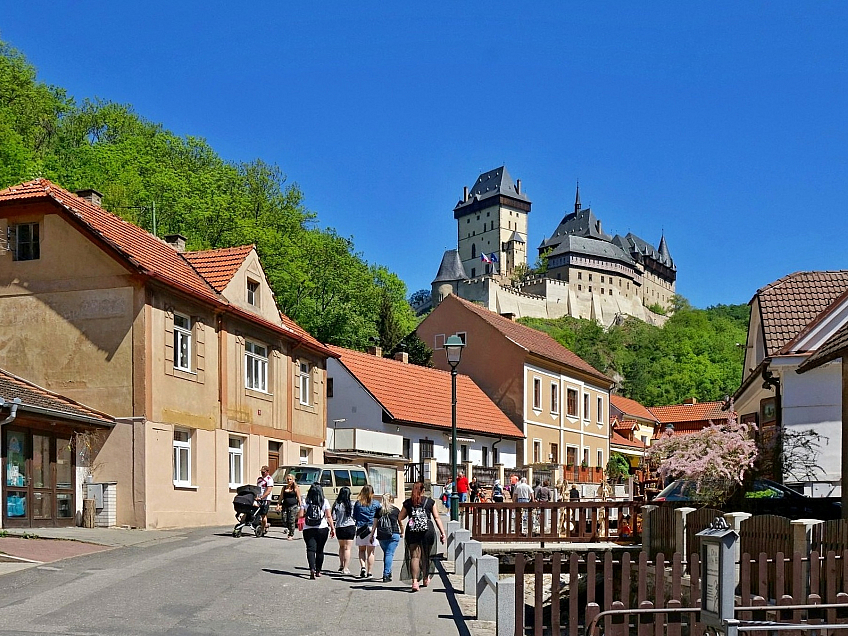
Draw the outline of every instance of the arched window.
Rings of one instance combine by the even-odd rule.
[[[477,255],[476,250],[476,244],[472,244],[471,251],[471,258],[476,258]]]

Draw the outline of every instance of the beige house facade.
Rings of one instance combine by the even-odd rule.
[[[447,336],[458,335],[466,343],[458,370],[469,376],[512,421],[524,435],[517,449],[517,464],[539,464],[604,466],[609,456],[609,393],[612,383],[610,379],[544,333],[531,329],[454,295],[448,295],[418,327],[417,333],[426,344],[434,349],[433,361],[437,368],[449,369],[442,350]]]
[[[41,178],[0,192],[0,232],[9,240],[0,255],[0,367],[40,385],[117,418],[92,461],[93,480],[117,484],[117,525],[156,528],[230,523],[234,487],[256,481],[260,465],[322,461],[326,412],[325,393],[326,361],[331,352],[279,312],[253,246],[185,253],[183,237],[173,236],[168,244],[102,209],[95,191],[80,198]]]

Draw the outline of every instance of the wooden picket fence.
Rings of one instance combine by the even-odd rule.
[[[561,635],[578,636],[601,611],[642,609],[676,611],[637,615],[624,612],[617,616],[602,616],[600,623],[605,636],[680,636],[684,634],[704,634],[706,627],[700,619],[701,565],[698,554],[692,554],[686,563],[679,552],[667,559],[661,552],[652,562],[644,551],[634,557],[626,551],[617,559],[611,552],[561,553],[545,554],[538,552],[532,556],[521,554],[515,555],[516,596],[514,635]],[[807,622],[848,623],[848,549],[838,554],[832,551],[824,555],[814,552],[807,557],[797,553],[787,558],[780,552],[771,559],[762,553],[755,558],[744,552],[739,563],[738,618],[742,620],[768,620],[790,623]],[[779,609],[790,605],[820,604],[844,604],[846,608]]]

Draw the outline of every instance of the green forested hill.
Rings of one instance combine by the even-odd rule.
[[[662,328],[649,325],[635,318],[629,318],[624,323],[605,330],[592,321],[564,318],[555,320],[521,319],[521,323],[546,332],[594,366],[617,381],[618,393],[650,406],[680,403],[684,399],[694,397],[701,401],[719,400],[734,393],[741,381],[744,349],[736,345],[747,341],[748,305],[719,305],[703,310],[693,308],[678,296],[675,313]]]
[[[103,207],[160,236],[179,232],[188,237],[188,249],[203,249],[254,243],[259,253],[281,310],[322,341],[360,349],[377,337],[386,351],[393,348],[402,335],[414,329],[415,318],[406,300],[406,284],[384,267],[367,263],[355,250],[353,242],[329,229],[318,229],[316,216],[304,207],[302,193],[295,184],[288,184],[280,168],[258,159],[244,164],[224,160],[200,137],[181,137],[135,113],[131,106],[96,100],[75,101],[62,89],[38,82],[35,69],[21,54],[0,40],[0,188],[42,176],[71,191],[92,187],[104,194]]]

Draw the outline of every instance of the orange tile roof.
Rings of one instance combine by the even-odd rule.
[[[219,293],[223,291],[242,264],[249,253],[254,249],[254,245],[246,245],[242,246],[187,252],[181,254],[207,282]]]
[[[527,327],[469,301],[462,299],[455,295],[451,294],[443,302],[457,302],[475,314],[494,327],[506,337],[528,351],[535,354],[585,373],[609,385],[613,383],[611,379],[590,365],[581,358],[559,343],[546,333]]]
[[[452,425],[452,393],[450,372],[414,365],[330,345],[330,350],[340,357],[340,361],[395,420],[406,423],[422,424],[450,430]],[[488,397],[468,376],[457,374],[457,429],[470,433],[477,433],[514,438],[523,438],[523,433]]]
[[[634,448],[638,448],[643,450],[647,447],[642,441],[630,440],[626,438],[615,432],[612,432],[610,439],[610,444],[613,445],[625,446]]]
[[[295,330],[293,321],[286,319],[281,325],[270,322],[229,304],[190,262],[184,255],[160,239],[98,206],[42,178],[0,190],[0,204],[33,201],[38,199],[51,200],[66,210],[73,218],[80,222],[109,247],[142,273],[214,304],[224,307],[228,311],[295,339],[325,355],[329,355],[329,350],[298,326]],[[232,262],[219,270],[205,263],[200,268],[208,267],[215,281],[219,281],[232,266]],[[232,248],[235,252],[247,247]]]
[[[703,422],[705,427],[711,421],[726,420],[727,412],[721,410],[724,403],[720,401],[690,404],[684,404],[649,407],[650,411],[661,424],[672,423],[675,427],[679,424]]]
[[[798,272],[786,276],[758,290],[755,297],[759,300],[767,356],[775,355],[782,348],[798,336],[801,331],[848,289],[848,270],[824,271]]]
[[[655,421],[655,416],[644,406],[638,401],[615,394],[610,394],[610,401],[616,408],[624,414],[643,419]]]
[[[630,430],[630,431],[634,430],[638,427],[638,423],[634,420],[624,420],[617,422],[613,425],[616,430]]]
[[[0,368],[0,395],[7,403],[19,397],[21,401],[20,410],[36,411],[43,409],[66,415],[72,418],[82,418],[95,425],[113,426],[115,422],[114,418],[106,414],[86,406],[60,394],[50,391]],[[6,418],[5,411],[0,417]]]

